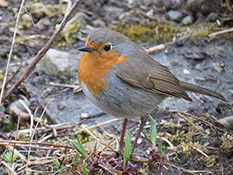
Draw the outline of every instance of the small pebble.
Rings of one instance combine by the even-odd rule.
[[[192,16],[185,16],[187,17],[183,18],[182,23],[183,24],[185,25],[189,25],[193,23],[193,19]]]
[[[176,10],[170,10],[167,14],[169,18],[170,19],[176,22],[180,22],[182,18],[182,16],[183,16],[181,12]]]
[[[212,66],[217,72],[221,73],[223,69],[223,66],[221,64],[217,63],[213,63]]]
[[[184,69],[183,72],[185,74],[190,74],[190,71],[186,69]]]
[[[64,110],[65,109],[67,105],[64,103],[59,103],[58,106],[59,111],[60,110]]]
[[[218,14],[216,13],[212,13],[214,12],[210,13],[207,17],[208,21],[211,22],[215,22],[217,20],[218,16]]]

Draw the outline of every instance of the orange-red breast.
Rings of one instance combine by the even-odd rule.
[[[169,71],[169,69],[156,61],[140,47],[125,36],[115,31],[104,28],[98,28],[93,31],[91,35],[87,37],[85,46],[78,49],[84,52],[80,60],[78,67],[78,77],[84,93],[93,103],[106,113],[116,117],[121,117],[125,118],[120,145],[120,149],[122,149],[124,135],[127,119],[131,119],[141,117],[141,125],[133,147],[134,150],[138,138],[145,122],[147,114],[152,112],[154,108],[166,98],[172,96],[192,101],[185,91],[189,91],[208,95],[226,101],[223,96],[213,91],[180,81]]]

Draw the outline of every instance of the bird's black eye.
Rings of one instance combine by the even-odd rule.
[[[110,44],[109,44],[105,46],[104,49],[106,52],[110,51],[112,49],[112,45]]]

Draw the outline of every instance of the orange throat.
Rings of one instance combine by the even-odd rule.
[[[80,59],[78,67],[78,74],[79,84],[84,83],[93,96],[95,96],[98,94],[102,93],[106,88],[106,83],[104,79],[104,77],[107,73],[111,67],[117,64],[122,64],[127,58],[127,56],[120,56],[120,54],[112,51],[108,53],[105,53],[101,54],[101,52],[97,51],[92,51],[94,52],[84,52],[81,58]]]

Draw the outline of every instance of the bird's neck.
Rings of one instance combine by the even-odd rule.
[[[90,53],[84,52],[80,60],[78,68],[78,73],[79,83],[83,82],[94,97],[102,92],[106,89],[106,83],[104,79],[104,77],[112,66],[114,65],[123,63],[127,57],[128,56],[120,56],[119,53],[114,52],[110,53],[106,56],[100,56],[98,52],[94,52]],[[111,77],[106,77],[109,78]]]

